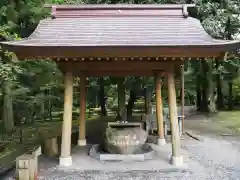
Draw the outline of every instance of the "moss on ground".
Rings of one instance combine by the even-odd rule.
[[[61,135],[62,123],[62,121],[55,121],[53,122],[48,122],[38,123],[33,126],[25,126],[21,128],[17,128],[15,133],[11,134],[8,134],[4,135],[4,140],[0,141],[0,143],[6,143],[6,147],[5,147],[4,151],[0,152],[0,165],[5,163],[9,161],[10,163],[30,147],[37,144],[38,143],[40,139],[48,137],[59,136]],[[113,117],[104,117],[104,119],[100,117],[92,117],[87,119],[89,122],[97,120],[98,121],[102,121],[111,119]],[[73,128],[77,128],[79,123],[79,120],[73,120]],[[19,140],[20,133],[20,129],[22,129],[23,135],[23,141],[21,145],[20,143],[20,138]]]
[[[239,110],[237,111],[222,111],[218,113],[212,118],[214,122],[220,123],[219,124],[219,125],[225,128],[227,128],[231,129],[234,133],[239,133],[240,135],[240,112]]]
[[[192,130],[201,134],[211,134],[218,135],[225,134],[240,135],[240,111],[221,111],[211,116],[207,116],[203,114],[199,114],[189,117],[185,120],[184,125],[185,131]]]
[[[18,127],[14,133],[10,134],[4,134],[4,137],[0,143],[7,140],[7,144],[5,150],[2,152],[0,152],[0,164],[4,164],[6,162],[11,162],[16,159],[19,155],[23,154],[28,148],[39,143],[39,140],[48,137],[59,136],[61,135],[62,123],[62,122],[59,118],[58,120],[51,122],[52,121],[37,122],[33,125],[32,126],[28,126]],[[88,124],[89,132],[95,132],[97,128],[98,130],[104,123],[102,122],[114,121],[116,116],[111,116],[103,117],[95,116],[87,118]],[[78,118],[72,121],[73,125],[72,127],[74,128],[78,128],[79,122]],[[21,145],[20,140],[21,130],[22,132],[23,140]],[[134,115],[139,115],[139,113],[134,112]],[[90,125],[91,127],[90,129],[89,127]]]

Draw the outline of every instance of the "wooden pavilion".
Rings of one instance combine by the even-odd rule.
[[[79,135],[78,146],[86,146],[85,129],[85,113],[86,89],[86,76],[154,76],[156,84],[156,114],[158,125],[159,146],[165,144],[165,140],[163,130],[163,119],[161,93],[161,76],[165,75],[168,80],[168,91],[169,107],[172,136],[172,164],[179,165],[183,163],[183,159],[179,153],[180,145],[180,140],[178,128],[174,70],[179,69],[184,60],[207,58],[216,58],[221,59],[226,52],[236,51],[240,45],[239,41],[216,40],[206,33],[199,20],[193,18],[188,15],[188,8],[192,8],[194,5],[126,5],[82,5],[78,6],[62,5],[51,5],[52,11],[51,17],[41,21],[34,32],[27,38],[23,40],[6,42],[1,43],[4,48],[15,53],[19,59],[54,59],[65,76],[64,118],[63,119],[60,165],[67,166],[72,164],[71,149],[72,112],[73,90],[73,76],[80,76],[81,80],[80,91],[81,89],[80,106]]]

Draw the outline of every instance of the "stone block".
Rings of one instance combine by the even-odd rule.
[[[27,154],[22,156],[21,156],[17,158],[16,163],[16,179],[21,180],[36,180],[37,178],[37,157],[34,155]]]

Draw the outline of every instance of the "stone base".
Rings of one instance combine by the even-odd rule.
[[[98,160],[103,161],[127,161],[125,162],[130,161],[144,161],[145,159],[144,155],[142,154],[131,155],[127,154],[126,155],[124,154],[100,154],[100,159]]]
[[[72,157],[70,156],[68,157],[60,157],[59,160],[59,165],[62,166],[71,166],[72,164]]]
[[[154,158],[155,153],[150,145],[146,144],[145,145],[145,152],[143,152],[139,154],[118,154],[102,153],[99,148],[101,147],[97,144],[96,144],[92,146],[89,152],[90,157],[94,158],[101,161],[143,161],[150,160]]]
[[[183,156],[177,156],[179,157],[172,156],[170,162],[172,165],[178,166],[182,166],[183,164]]]
[[[86,139],[84,140],[78,140],[78,146],[86,146],[87,142],[86,144]]]
[[[162,146],[166,144],[166,140],[164,139],[162,139],[158,138],[157,140],[157,144]]]

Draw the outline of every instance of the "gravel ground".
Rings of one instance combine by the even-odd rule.
[[[191,160],[198,163],[204,170],[203,179],[212,180],[216,180],[220,179],[225,180],[240,180],[240,141],[235,140],[224,140],[221,138],[216,138],[202,137],[203,141],[201,142],[197,142],[192,140],[184,141],[183,148],[189,152]],[[194,177],[195,177],[194,173],[196,169],[189,168],[193,173]],[[197,175],[195,179],[201,179]],[[187,178],[190,179],[192,178]]]
[[[183,148],[189,152],[190,157],[189,168],[187,171],[173,172],[147,171],[116,172],[99,172],[95,171],[78,172],[59,172],[56,174],[48,176],[44,177],[40,177],[41,180],[60,179],[65,180],[69,179],[90,180],[118,180],[122,179],[137,180],[143,180],[147,179],[154,180],[220,180],[240,180],[240,145],[239,141],[231,140],[225,140],[218,138],[200,137],[204,140],[199,142],[191,139],[187,139],[183,141]]]
[[[154,180],[220,180],[240,180],[240,141],[233,139],[229,139],[225,140],[217,138],[202,137],[203,141],[198,141],[187,138],[183,141],[183,148],[189,152],[190,159],[189,164],[189,169],[185,171],[177,171],[173,172],[161,171],[135,171],[121,172],[87,171],[78,172],[76,171],[61,171],[53,170],[44,172],[39,178],[39,180],[111,180],[120,180],[124,179],[133,180],[147,180],[145,179]],[[6,178],[6,180],[10,178]]]

